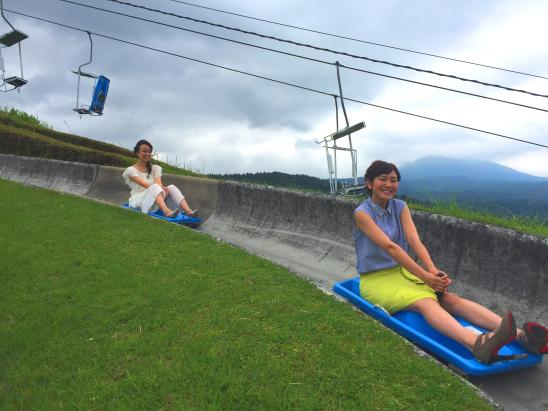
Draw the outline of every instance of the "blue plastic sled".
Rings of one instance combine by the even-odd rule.
[[[417,345],[445,361],[464,374],[475,375],[486,375],[500,373],[515,370],[532,366],[542,362],[543,356],[530,354],[515,341],[501,348],[499,355],[528,354],[526,358],[516,359],[505,361],[499,361],[489,365],[482,364],[475,359],[470,351],[462,345],[438,332],[429,325],[420,314],[410,311],[403,310],[391,315],[379,307],[368,302],[360,296],[359,287],[359,277],[336,283],[333,289],[335,293],[343,297],[371,316]],[[483,333],[485,330],[468,322],[460,317],[454,316],[462,325],[478,333]]]
[[[165,217],[162,211],[159,209],[154,212],[149,212],[148,215],[152,217],[178,224],[187,225],[191,227],[197,227],[202,223],[202,219],[198,217],[193,217],[180,213],[174,218]],[[121,207],[134,211],[141,212],[141,210],[136,208],[130,207],[128,203],[124,203]]]

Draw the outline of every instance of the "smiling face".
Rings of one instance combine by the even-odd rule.
[[[371,190],[371,194],[373,201],[380,205],[385,206],[389,199],[396,195],[398,188],[399,183],[397,174],[393,169],[390,173],[386,174],[382,174],[376,177],[371,181],[367,180],[366,183],[368,189]]]
[[[152,154],[152,147],[144,143],[139,145],[138,150],[136,154],[140,162],[146,163],[146,162],[150,161]]]

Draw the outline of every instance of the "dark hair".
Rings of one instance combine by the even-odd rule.
[[[142,139],[141,138],[136,144],[134,148],[134,152],[137,156],[141,145],[146,145],[150,147],[151,151],[153,150],[153,147],[151,143],[146,140]],[[149,160],[146,164],[147,170],[147,177],[149,177],[152,171],[152,166],[150,161]]]
[[[395,170],[395,174],[396,172],[398,183],[401,179],[401,176],[399,170],[394,164],[390,163],[380,160],[375,160],[367,169],[364,178],[364,182],[366,191],[371,195],[371,190],[367,186],[366,182],[368,181],[372,182],[377,177],[383,174],[388,174]]]

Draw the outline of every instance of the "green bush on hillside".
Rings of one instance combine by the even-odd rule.
[[[0,124],[0,152],[6,154],[55,159],[60,159],[66,161],[70,161],[123,167],[135,163],[132,158],[122,156],[62,142],[27,130]]]
[[[16,109],[0,108],[0,153],[60,160],[119,167],[126,167],[135,163],[135,156],[132,150],[107,143],[83,137],[56,131],[52,129],[36,117]],[[164,172],[182,175],[200,176],[198,173],[175,167],[159,161],[153,161],[163,168]]]
[[[12,112],[0,111],[0,124],[11,126],[21,129],[23,129],[64,142],[92,149],[119,154],[126,156],[133,157],[133,151],[111,144],[91,139],[57,131],[47,127],[36,117],[14,109],[17,114],[9,114]]]
[[[51,127],[45,122],[39,120],[37,116],[22,111],[15,108],[9,108],[7,106],[3,107],[0,107],[0,120],[4,120],[8,121],[15,122],[22,124],[44,128],[51,129]]]

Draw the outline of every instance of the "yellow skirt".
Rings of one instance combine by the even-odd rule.
[[[376,271],[360,275],[360,293],[362,297],[371,303],[379,306],[383,308],[391,314],[401,310],[419,300],[426,298],[431,298],[437,300],[435,291],[420,279],[401,266],[397,266],[391,268]]]

